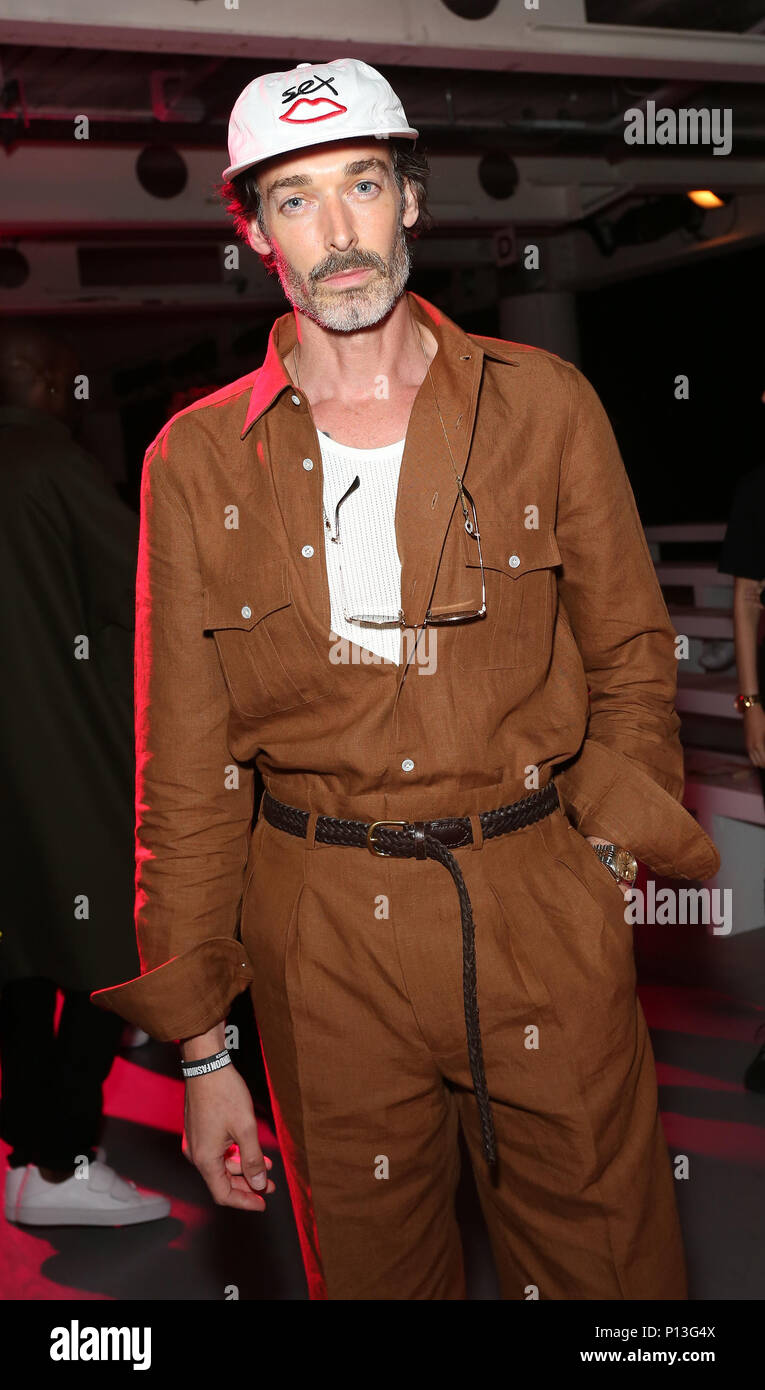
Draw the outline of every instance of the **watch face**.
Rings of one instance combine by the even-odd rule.
[[[614,866],[620,877],[631,883],[634,882],[637,872],[638,865],[636,860],[632,854],[626,849],[617,849],[614,855]]]

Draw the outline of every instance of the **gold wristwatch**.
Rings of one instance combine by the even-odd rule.
[[[743,710],[751,707],[757,704],[761,704],[761,699],[758,692],[753,694],[738,694],[735,699],[734,703],[734,707],[738,713],[743,713]]]
[[[623,879],[632,884],[637,876],[638,866],[637,861],[628,849],[611,843],[592,845],[595,852],[604,864],[611,872],[616,880]]]

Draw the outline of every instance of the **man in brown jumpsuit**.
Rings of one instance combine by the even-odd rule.
[[[274,264],[294,309],[275,321],[263,366],[172,418],[147,453],[143,479],[137,610],[137,929],[143,973],[93,997],[163,1040],[180,1039],[188,1061],[223,1052],[225,1014],[236,993],[250,986],[312,1299],[464,1299],[466,1287],[453,1201],[459,1170],[458,1124],[466,1137],[505,1299],[683,1299],[688,1296],[671,1167],[659,1117],[654,1060],[640,1003],[622,885],[593,849],[606,841],[665,875],[703,880],[720,866],[716,848],[682,806],[683,768],[676,710],[675,638],[614,436],[594,390],[574,366],[545,351],[465,333],[431,304],[404,289],[409,262],[404,232],[417,224],[420,185],[394,150],[415,135],[389,85],[367,65],[346,59],[259,78],[239,98],[230,127],[231,177],[251,244]],[[401,660],[384,660],[334,634],[323,521],[320,430],[350,446],[373,448],[406,437],[396,497],[395,538],[401,563]],[[187,1135],[191,1155],[219,1203],[262,1211],[269,1182],[248,1091],[231,1065],[188,1080]],[[254,765],[267,788],[255,819]],[[258,197],[248,203],[241,173],[251,175]]]

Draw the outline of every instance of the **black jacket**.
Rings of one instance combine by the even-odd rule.
[[[134,924],[134,822],[133,647],[138,518],[121,499],[99,465],[76,445],[67,427],[41,411],[0,406],[0,631],[4,672],[0,685],[0,774],[3,802],[0,980],[42,975],[67,988],[90,990],[139,970]]]

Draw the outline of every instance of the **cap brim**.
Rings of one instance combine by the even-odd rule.
[[[419,130],[410,127],[384,132],[366,129],[357,131],[347,132],[341,136],[336,136],[331,131],[318,137],[303,145],[298,145],[291,149],[281,151],[277,150],[270,154],[260,156],[255,160],[249,160],[239,164],[230,166],[222,172],[221,178],[226,181],[272,158],[297,152],[304,149],[310,149],[317,145],[346,139],[377,138],[383,139],[400,138],[415,140],[419,137]]]

